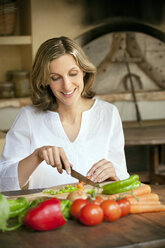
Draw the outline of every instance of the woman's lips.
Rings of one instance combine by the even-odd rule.
[[[67,92],[61,92],[64,96],[69,98],[70,97],[73,95],[76,89],[76,87],[74,90]]]

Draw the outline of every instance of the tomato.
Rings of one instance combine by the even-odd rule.
[[[82,208],[80,212],[80,222],[85,225],[90,226],[97,225],[103,221],[103,218],[104,216],[102,208],[98,205],[91,202],[92,203],[89,203]]]
[[[98,205],[99,205],[105,200],[100,196],[96,196],[96,198],[91,202],[94,203]]]
[[[121,216],[124,216],[130,213],[130,203],[126,198],[122,198],[122,199],[116,201],[119,205],[121,209]]]
[[[118,219],[119,217],[120,219],[121,214],[121,210],[119,205],[116,201],[108,199],[109,200],[102,201],[104,202],[100,204],[102,205],[100,205],[103,210],[104,214],[104,219],[108,221],[114,221]]]
[[[88,203],[90,202],[86,199],[82,199],[80,198],[75,200],[74,200],[71,206],[70,210],[71,214],[75,219],[79,219],[80,211],[82,207],[83,207]]]

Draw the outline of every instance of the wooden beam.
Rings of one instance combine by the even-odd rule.
[[[141,57],[142,61],[138,63],[139,68],[157,85],[161,88],[164,89],[165,89],[165,82],[164,75],[163,75],[161,70],[156,68],[156,66],[152,66],[152,64],[147,59],[144,54],[144,52],[142,52],[138,44],[136,39],[135,34],[134,32],[128,32],[126,36],[127,50],[130,56],[133,57]],[[155,61],[158,62],[160,61]]]
[[[94,97],[97,99],[99,99],[104,100],[109,102],[124,101],[133,101],[132,93],[130,92],[112,92],[114,93],[104,94],[98,94]],[[138,101],[164,101],[165,99],[165,91],[161,91],[163,90],[159,91],[136,91],[136,97]]]
[[[132,94],[131,92],[112,92],[114,93],[104,94],[98,94],[93,98],[104,100],[109,102],[124,101],[128,102],[133,101]],[[165,91],[161,91],[163,90],[159,91],[138,91],[136,92],[136,96],[138,101],[164,101],[165,99]],[[32,104],[32,103],[29,97],[24,97],[26,98],[18,98],[4,99],[0,99],[0,109],[8,107],[21,107],[27,105]]]

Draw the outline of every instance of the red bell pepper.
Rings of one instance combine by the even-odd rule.
[[[56,198],[52,198],[47,200],[46,200],[37,204],[37,206],[30,208],[25,214],[22,220],[23,224],[35,230],[42,231],[52,230],[64,225],[66,222],[63,216],[60,205],[60,201]]]

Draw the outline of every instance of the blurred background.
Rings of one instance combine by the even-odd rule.
[[[165,30],[165,1],[157,0],[67,0],[0,0],[0,131],[0,142],[1,150],[4,144],[6,132],[9,130],[20,108],[25,105],[31,103],[29,98],[30,76],[33,60],[37,50],[41,43],[50,38],[61,36],[67,36],[82,41],[84,37],[90,37],[88,41],[82,47],[91,60],[98,67],[98,73],[94,87],[96,93],[96,97],[107,100],[116,105],[119,110],[124,127],[128,128],[139,127],[137,116],[137,108],[135,108],[135,99],[138,103],[138,109],[143,127],[165,126],[165,42],[164,34]],[[126,153],[129,170],[133,172],[138,170],[145,171],[149,171],[150,161],[150,143],[143,146],[131,146],[126,147]],[[136,32],[138,24],[134,25],[135,29],[130,32],[126,29],[121,31],[116,30],[111,31],[101,26],[104,31],[102,36],[98,34],[93,38],[90,32],[101,24],[109,22],[115,24],[116,17],[118,26],[122,26],[126,18],[131,18],[141,25],[141,23],[148,25],[158,31],[158,38],[157,33],[151,31],[149,36],[144,28],[144,32]],[[165,157],[165,146],[162,144],[158,144],[160,162],[164,165]],[[133,98],[130,77],[131,76],[136,99]],[[132,50],[132,44],[135,46]],[[128,63],[130,71],[128,71]]]

